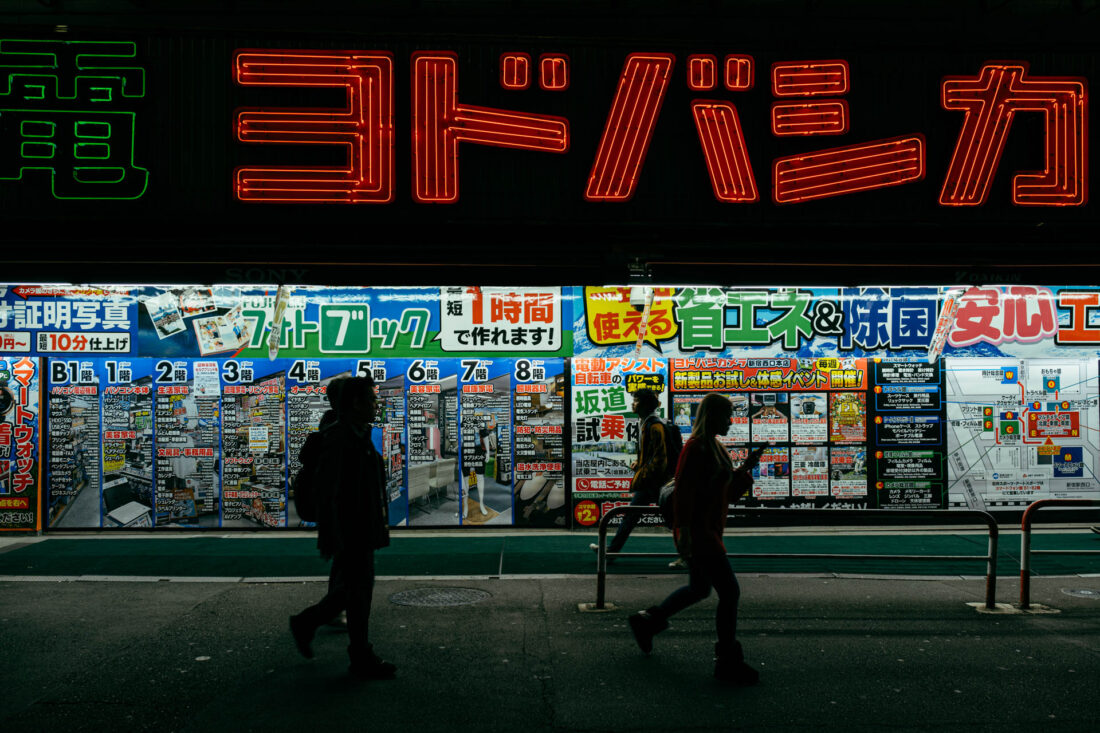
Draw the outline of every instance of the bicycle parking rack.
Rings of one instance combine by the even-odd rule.
[[[1100,506],[1100,500],[1078,499],[1044,499],[1031,503],[1024,512],[1021,524],[1020,591],[1020,609],[1027,611],[1030,607],[1030,555],[1035,554],[1046,554],[1077,555],[1100,554],[1100,550],[1031,550],[1031,525],[1034,517],[1040,509],[1049,506],[1076,507]]]
[[[999,531],[995,518],[987,512],[976,510],[951,510],[949,517],[973,517],[986,524],[989,531],[988,554],[983,556],[969,555],[894,555],[779,553],[728,553],[729,558],[804,559],[871,559],[904,560],[985,560],[987,565],[985,609],[995,610],[996,580],[996,562]],[[606,537],[610,520],[617,515],[630,513],[647,514],[659,514],[659,507],[625,505],[612,508],[602,518],[598,527],[597,576],[597,598],[592,610],[599,611],[605,610],[607,558],[612,557],[677,557],[677,553],[607,553]],[[862,509],[842,510],[764,508],[760,509],[738,509],[730,513],[727,518],[736,516],[797,518],[830,516],[835,519],[841,516],[883,518],[884,510],[866,510]],[[935,518],[942,521],[945,516],[944,510],[889,510],[888,515],[892,517]]]

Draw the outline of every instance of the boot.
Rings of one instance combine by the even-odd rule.
[[[289,627],[299,653],[304,657],[308,659],[313,658],[313,653],[311,648],[311,644],[315,631],[313,627],[309,626],[307,622],[299,616],[292,615],[289,619]]]
[[[636,642],[643,653],[648,654],[652,651],[652,642],[655,635],[668,628],[669,624],[667,619],[654,614],[655,608],[650,608],[629,616],[628,621]]]
[[[731,682],[740,686],[748,686],[757,684],[759,680],[759,672],[744,662],[742,646],[739,642],[734,641],[729,645],[724,645],[720,642],[715,644],[715,660],[714,677],[719,680]]]
[[[391,679],[395,677],[396,669],[395,665],[380,658],[373,650],[372,646],[368,644],[365,649],[361,651],[349,646],[348,651],[351,662],[349,668],[349,673],[353,676],[362,679],[370,679],[374,680]]]

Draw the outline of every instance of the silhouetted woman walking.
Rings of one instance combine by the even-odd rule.
[[[752,487],[751,466],[758,457],[759,451],[751,455],[742,467],[735,471],[729,454],[716,438],[728,432],[732,414],[732,404],[724,395],[712,393],[705,396],[700,404],[690,438],[685,444],[677,466],[673,498],[675,515],[674,526],[677,548],[689,566],[689,583],[675,591],[659,604],[629,617],[629,623],[640,650],[649,654],[654,636],[667,628],[669,617],[708,596],[713,586],[719,598],[716,617],[717,636],[714,677],[741,685],[752,685],[759,681],[758,672],[744,662],[741,644],[735,638],[740,589],[728,559],[722,540],[729,504],[747,492]]]

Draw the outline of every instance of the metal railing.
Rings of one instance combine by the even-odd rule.
[[[858,509],[841,510],[765,508],[761,509],[738,509],[730,512],[729,517],[738,516],[803,518],[828,516],[833,518],[848,517],[892,517],[935,518],[942,521],[945,517],[974,517],[986,524],[989,532],[988,552],[985,556],[969,555],[913,555],[785,553],[728,553],[728,558],[804,559],[872,559],[897,560],[986,560],[986,586],[985,609],[995,609],[996,562],[999,531],[995,518],[987,512],[975,510],[951,510],[949,515],[943,510],[873,510]],[[598,527],[597,573],[597,597],[594,610],[605,610],[607,557],[678,557],[677,553],[609,553],[606,548],[606,538],[611,517],[629,513],[647,514],[659,514],[659,507],[625,505],[611,508],[602,518]]]
[[[1078,499],[1043,499],[1030,504],[1024,512],[1021,524],[1020,590],[1020,608],[1027,611],[1030,607],[1030,558],[1031,554],[1071,555],[1100,554],[1100,550],[1031,550],[1031,525],[1034,517],[1041,508],[1051,506],[1073,507],[1092,506],[1100,507],[1100,500]]]

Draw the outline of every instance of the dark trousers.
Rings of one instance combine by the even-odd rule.
[[[629,513],[622,516],[622,521],[608,546],[608,552],[620,552],[631,532],[641,518],[641,513]],[[654,503],[656,498],[651,491],[643,490],[635,490],[631,497],[630,506],[646,506]]]
[[[354,553],[338,553],[333,560],[327,593],[318,603],[303,610],[297,617],[314,629],[331,621],[342,611],[346,609],[349,640],[349,654],[354,659],[361,654],[370,652],[369,633],[369,617],[371,609],[375,575],[373,550],[361,551]]]
[[[739,585],[728,559],[723,553],[691,557],[689,561],[689,583],[673,592],[656,607],[648,610],[652,615],[665,619],[709,596],[712,586],[718,595],[716,622],[718,641],[723,647],[731,647],[735,641],[738,605],[740,594]]]

